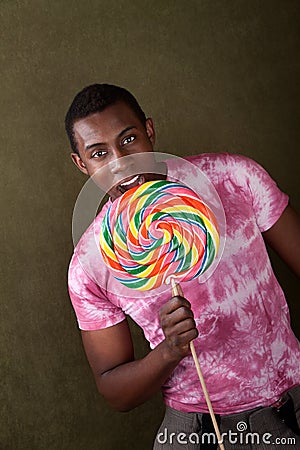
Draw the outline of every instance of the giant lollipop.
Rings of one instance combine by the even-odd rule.
[[[103,220],[100,236],[100,247],[103,259],[115,278],[126,286],[134,289],[145,290],[153,289],[171,281],[173,295],[183,295],[179,282],[187,281],[200,276],[210,267],[216,256],[219,246],[219,239],[218,226],[213,212],[193,190],[184,185],[168,181],[153,181],[147,182],[128,191],[112,203]],[[221,437],[208,394],[193,343],[189,343],[198,374],[219,442]],[[219,448],[224,449],[223,443]]]
[[[128,287],[141,290],[149,290],[169,282],[171,278],[175,278],[179,281],[187,281],[200,275],[210,266],[216,255],[219,245],[219,238],[215,216],[205,203],[189,188],[183,185],[168,181],[155,181],[145,183],[130,190],[116,200],[110,207],[104,219],[100,236],[100,246],[103,258],[116,279]]]

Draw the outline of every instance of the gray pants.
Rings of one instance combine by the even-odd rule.
[[[289,411],[282,409],[280,413],[273,407],[258,408],[236,414],[218,417],[220,433],[223,434],[223,443],[226,450],[300,450],[300,436],[287,425],[292,419],[292,425],[294,429],[300,426],[300,386],[290,390],[284,397],[288,402],[284,404],[289,406]],[[200,413],[186,413],[167,407],[164,419],[158,431],[154,445],[153,450],[210,450],[218,448],[217,441],[212,429],[206,424],[208,416]]]

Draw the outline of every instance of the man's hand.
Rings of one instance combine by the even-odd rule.
[[[190,303],[184,298],[180,296],[175,296],[162,307],[160,311],[160,322],[166,339],[165,341],[170,353],[180,360],[190,353],[189,343],[198,336],[198,331],[195,324],[193,312],[192,312]]]

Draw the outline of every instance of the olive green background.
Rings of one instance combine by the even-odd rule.
[[[91,0],[87,1],[29,0],[17,1],[1,0],[0,97],[1,110],[0,131],[1,169],[1,338],[0,448],[6,450],[78,450],[151,449],[152,438],[164,412],[160,396],[127,414],[111,411],[97,393],[83,352],[74,314],[68,298],[66,283],[67,266],[72,253],[71,222],[73,206],[85,179],[72,165],[63,126],[64,114],[75,93],[86,85],[95,82],[110,82],[124,86],[133,91],[148,115],[153,117],[157,126],[158,139],[156,148],[164,152],[186,155],[207,151],[232,151],[253,157],[265,167],[291,197],[291,201],[299,211],[300,71],[300,1],[238,0],[147,0]],[[272,254],[277,273],[287,294],[295,328],[299,336],[299,280]],[[133,326],[139,356],[146,350],[140,331]]]

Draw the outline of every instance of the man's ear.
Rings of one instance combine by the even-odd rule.
[[[146,131],[149,139],[152,145],[154,146],[155,142],[155,130],[153,120],[151,118],[147,118],[146,121]]]
[[[85,165],[78,154],[76,153],[71,153],[71,158],[73,162],[77,167],[80,171],[87,175],[89,175]]]

